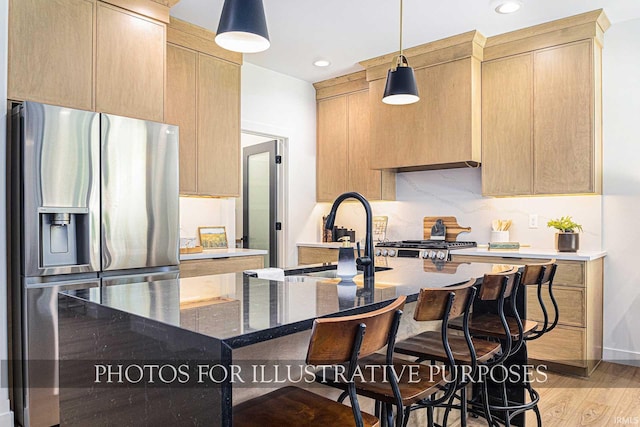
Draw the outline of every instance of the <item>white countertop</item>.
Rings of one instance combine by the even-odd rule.
[[[558,260],[581,261],[591,261],[603,257],[607,255],[606,251],[579,251],[575,253],[569,252],[559,252],[553,249],[525,247],[518,250],[489,250],[486,245],[481,247],[451,250],[450,253],[454,255],[493,256],[506,257],[521,258],[525,257],[529,258],[548,259],[554,258]],[[297,243],[297,246],[324,248],[338,248],[342,246],[340,242],[319,243],[317,242],[308,243]]]
[[[224,249],[207,249],[200,253],[180,254],[180,261],[201,259],[222,258],[243,256],[262,255],[268,254],[268,250],[236,248],[228,248]]]
[[[298,243],[295,245],[300,246],[307,247],[328,248],[339,248],[342,246],[342,242],[331,242],[321,243],[315,242],[313,243]],[[350,244],[355,247],[353,242]]]
[[[546,249],[525,247],[518,250],[489,250],[487,246],[482,247],[451,250],[450,253],[456,255],[491,256],[523,258],[523,257],[532,258],[548,259],[553,258],[557,260],[582,261],[591,261],[606,256],[606,251],[584,251],[580,250],[577,252],[559,252],[553,249]]]

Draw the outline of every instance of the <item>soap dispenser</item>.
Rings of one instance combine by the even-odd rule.
[[[340,238],[342,242],[342,247],[339,248],[338,264],[337,269],[337,276],[345,280],[351,280],[357,273],[356,263],[354,254],[354,250],[350,242],[350,238],[348,235]]]

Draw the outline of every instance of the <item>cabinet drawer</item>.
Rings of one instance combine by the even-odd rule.
[[[557,261],[557,267],[554,284],[559,285],[578,286],[585,287],[585,273],[586,263],[579,261]],[[521,257],[491,256],[467,255],[452,255],[452,261],[459,262],[470,262],[519,265],[544,263],[551,259],[541,259]]]
[[[584,288],[554,286],[553,288],[555,297],[559,308],[559,325],[581,326],[585,326],[585,309]],[[537,297],[537,286],[533,285],[527,287],[527,318],[542,323],[544,318],[543,317],[542,310]],[[549,318],[549,322],[553,321],[554,312],[552,303],[546,288],[543,288],[542,293],[544,302]]]
[[[493,256],[469,255],[452,255],[452,261],[459,262],[465,262],[502,264],[521,265],[548,262],[550,259],[525,258],[521,257]]]
[[[184,278],[209,275],[239,272],[249,269],[263,268],[264,264],[264,257],[259,255],[253,255],[249,256],[243,256],[224,258],[182,261],[180,264],[180,277]]]
[[[533,359],[580,367],[587,367],[587,362],[585,359],[585,329],[574,327],[558,325],[553,331],[546,334],[539,339],[527,342],[528,356]]]
[[[578,286],[585,287],[585,263],[577,261],[557,261],[557,268],[554,280],[554,285],[561,285]]]

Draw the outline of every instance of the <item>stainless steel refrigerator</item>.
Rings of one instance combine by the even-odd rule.
[[[171,125],[29,102],[13,108],[11,126],[10,235],[12,247],[10,265],[12,311],[13,403],[17,421],[25,427],[53,426],[59,423],[57,360],[58,355],[57,322],[57,293],[66,289],[86,289],[89,293],[117,283],[161,283],[177,279],[179,259],[178,157],[178,128]]]

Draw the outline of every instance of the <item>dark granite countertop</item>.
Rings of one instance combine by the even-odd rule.
[[[288,275],[284,281],[263,280],[240,273],[223,274],[171,280],[132,283],[78,291],[68,291],[69,295],[84,299],[101,305],[219,339],[231,348],[237,348],[309,329],[316,317],[349,314],[377,308],[401,295],[407,295],[410,301],[415,300],[421,287],[442,287],[464,282],[472,278],[478,279],[493,269],[491,264],[471,263],[447,263],[440,271],[430,260],[381,258],[376,260],[376,267],[391,267],[390,270],[376,272],[374,290],[366,290],[360,284],[362,276],[356,276],[353,282],[345,283],[333,278],[296,275]],[[330,271],[319,275],[332,276]]]

